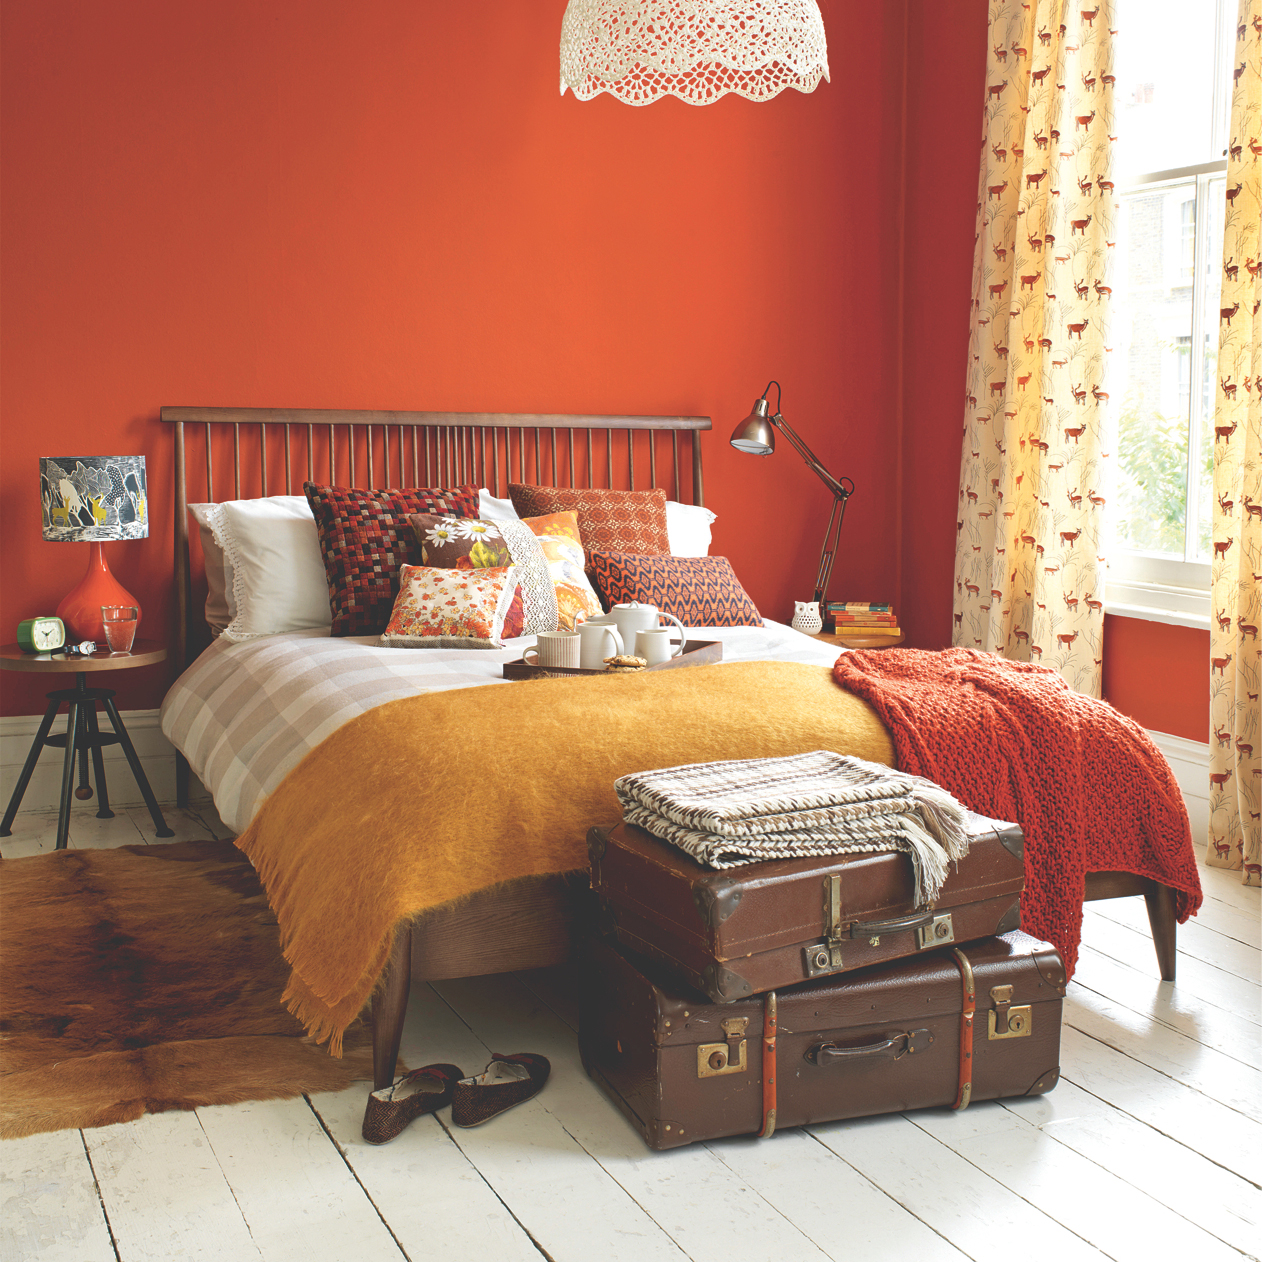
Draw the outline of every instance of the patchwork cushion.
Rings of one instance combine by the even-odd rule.
[[[506,638],[558,629],[558,604],[549,562],[538,539],[528,524],[519,520],[471,520],[431,514],[410,514],[408,520],[420,548],[422,564],[429,567],[449,569],[471,569],[515,565],[517,586],[502,632]]]
[[[576,513],[582,546],[588,552],[601,551],[634,554],[667,554],[670,550],[666,511],[666,492],[661,489],[636,491],[601,489],[558,488],[510,483],[509,490],[514,507],[522,518],[572,511]]]
[[[475,519],[478,514],[478,491],[476,487],[369,490],[322,486],[306,483],[303,487],[315,517],[329,589],[333,636],[381,634],[389,621],[398,587],[400,566],[420,563],[420,549],[405,519],[409,513],[434,513]]]
[[[503,648],[502,634],[504,621],[516,586],[514,566],[456,570],[403,565],[400,571],[400,590],[380,642],[385,647],[418,648]]]
[[[633,601],[656,605],[660,611],[671,613],[687,626],[762,626],[763,622],[756,607],[739,582],[727,557],[682,558],[667,556],[644,556],[597,552],[591,557],[599,591],[609,605]]]

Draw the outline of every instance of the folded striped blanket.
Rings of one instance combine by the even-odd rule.
[[[944,790],[925,779],[856,758],[821,750],[799,755],[685,765],[622,776],[613,784],[627,821],[675,845],[708,867],[725,868],[768,859],[898,850],[909,854],[914,869],[917,906],[936,900],[951,863],[968,852],[964,808]]]

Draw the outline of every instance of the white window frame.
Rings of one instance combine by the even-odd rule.
[[[1185,529],[1184,559],[1120,548],[1111,549],[1105,593],[1106,613],[1177,625],[1209,628],[1211,616],[1211,564],[1195,559],[1195,529]],[[1198,404],[1204,370],[1206,304],[1194,300],[1192,308],[1188,452],[1186,470],[1186,522],[1196,523],[1199,511],[1200,480],[1195,475],[1202,457]],[[1121,193],[1129,193],[1195,179],[1198,212],[1208,206],[1210,181],[1225,174],[1230,112],[1215,108],[1212,122],[1211,151],[1221,150],[1223,158],[1182,168],[1150,172],[1127,178]],[[1226,0],[1218,0],[1215,31],[1214,100],[1218,102],[1225,91],[1230,97],[1229,71],[1222,54],[1229,29],[1235,33],[1235,7]],[[1209,247],[1210,214],[1197,213],[1192,285],[1200,278],[1199,262]],[[1182,254],[1181,233],[1177,251]]]

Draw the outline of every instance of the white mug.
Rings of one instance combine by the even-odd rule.
[[[612,620],[606,621],[592,619],[579,625],[580,642],[580,664],[583,669],[603,669],[607,657],[624,653],[624,645],[621,635]]]
[[[536,646],[532,649],[528,649],[522,654],[526,665],[544,667],[569,668],[578,668],[580,663],[580,636],[579,632],[557,631],[538,633]]]
[[[636,637],[636,655],[646,660],[650,666],[667,661],[674,657],[682,655],[684,644],[682,636],[677,643],[671,643],[672,630],[669,626],[638,631]]]
[[[683,626],[677,618],[668,613],[660,612],[654,605],[629,602],[612,606],[611,613],[617,624],[625,645],[635,645],[637,633],[642,630],[651,630],[657,628],[659,618],[668,620],[679,629],[681,641],[686,638]]]

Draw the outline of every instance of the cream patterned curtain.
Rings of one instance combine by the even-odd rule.
[[[1102,518],[1109,487],[1106,370],[1110,297],[1109,266],[1118,208],[1112,176],[1113,88],[1113,1],[992,0],[964,435],[958,512],[953,643],[1054,666],[1081,693],[1100,696],[1104,577]]]
[[[1212,576],[1211,674],[1210,864],[1242,870],[1245,884],[1262,884],[1259,813],[1262,794],[1262,709],[1259,699],[1262,658],[1259,636],[1262,625],[1262,314],[1262,213],[1262,0],[1241,0],[1236,36],[1225,215],[1224,272],[1220,302],[1214,454],[1214,546]]]

